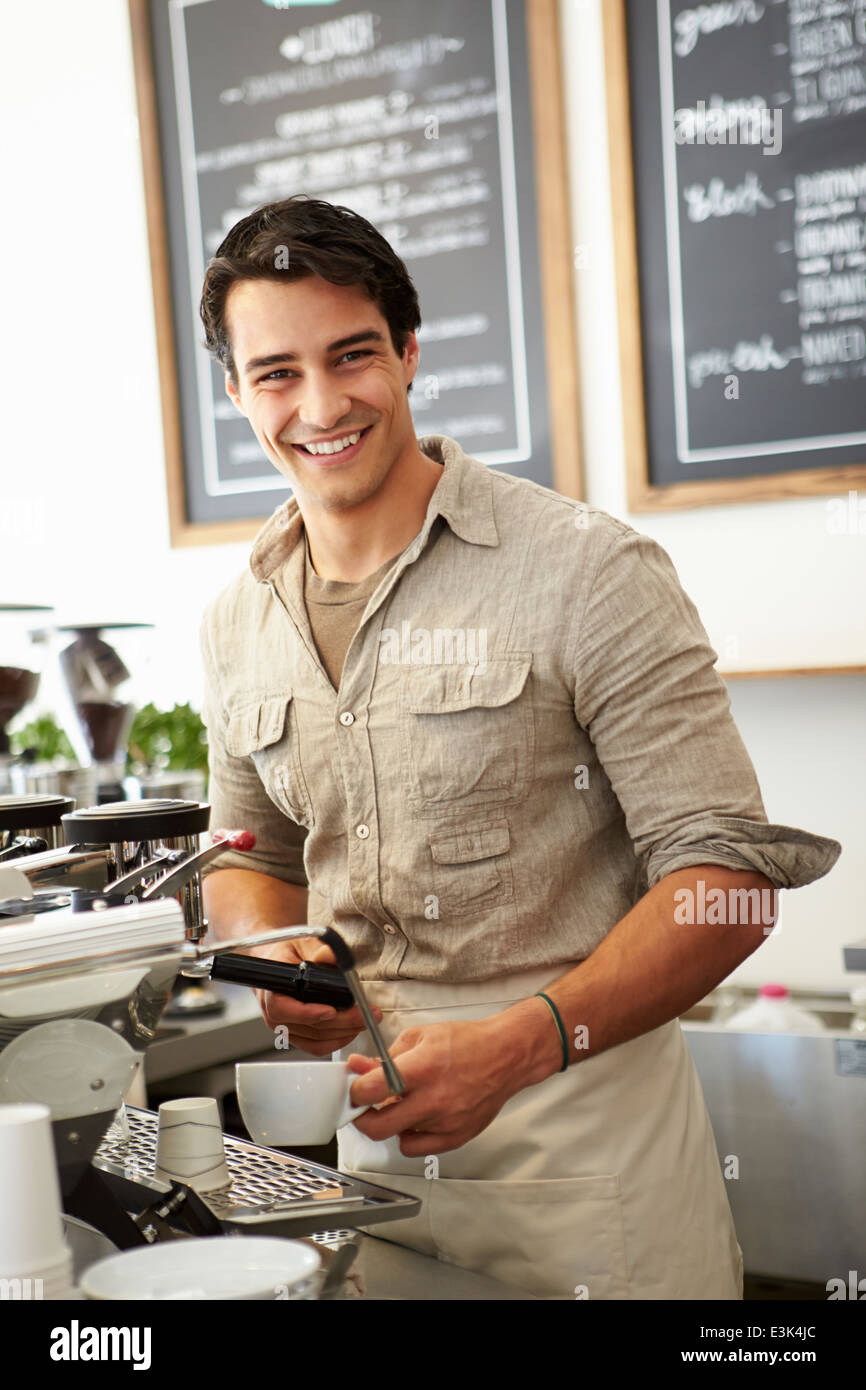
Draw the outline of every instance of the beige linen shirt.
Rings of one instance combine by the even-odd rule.
[[[305,543],[302,517],[294,497],[277,509],[255,539],[249,567],[207,607],[201,630],[211,774],[212,826],[249,827],[258,838],[252,855],[227,854],[212,867],[248,867],[310,888],[309,922],[334,925],[354,950],[362,978],[468,982],[584,959],[649,888],[675,870],[706,863],[763,872],[776,887],[799,887],[827,873],[841,852],[838,842],[767,821],[755,772],[731,716],[729,699],[704,628],[664,549],[603,511],[483,465],[446,436],[426,436],[418,445],[443,468],[420,531],[385,573],[366,604],[335,689],[317,651],[304,602]]]

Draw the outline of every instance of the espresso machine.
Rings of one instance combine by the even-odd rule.
[[[50,1106],[64,1209],[123,1249],[160,1240],[230,1234],[310,1235],[332,1260],[327,1296],[333,1298],[337,1271],[344,1273],[358,1246],[355,1228],[414,1215],[421,1205],[412,1198],[279,1151],[224,1136],[230,1183],[224,1191],[201,1193],[181,1182],[165,1182],[156,1176],[157,1114],[124,1104],[178,977],[225,979],[310,1000],[323,997],[358,1006],[383,1063],[392,1093],[401,1094],[404,1085],[381,1037],[346,944],[332,928],[293,926],[218,945],[207,943],[199,871],[227,849],[244,852],[255,845],[247,831],[214,831],[208,848],[199,847],[210,813],[206,803],[125,802],[65,812],[60,817],[67,843],[39,850],[21,830],[44,829],[45,809],[17,807],[18,850],[0,863],[0,1103],[36,1101]],[[315,934],[333,949],[339,967],[291,965],[242,954],[253,946]]]

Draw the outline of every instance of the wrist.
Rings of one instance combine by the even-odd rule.
[[[560,1035],[554,1018],[546,1002],[537,995],[520,1001],[485,1021],[498,1036],[500,1053],[508,1069],[509,1082],[514,1093],[529,1086],[537,1084],[563,1069],[563,1049]]]

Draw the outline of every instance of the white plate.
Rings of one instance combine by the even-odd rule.
[[[81,1277],[80,1288],[87,1298],[102,1300],[274,1300],[300,1297],[302,1287],[318,1272],[322,1260],[310,1246],[278,1237],[222,1236],[165,1242],[111,1256],[92,1265]]]

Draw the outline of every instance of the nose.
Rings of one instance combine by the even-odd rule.
[[[351,410],[351,398],[346,392],[344,386],[329,373],[311,371],[306,376],[298,410],[298,418],[303,427],[313,435],[333,429]]]

